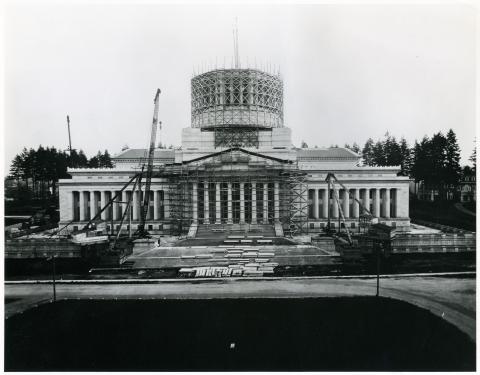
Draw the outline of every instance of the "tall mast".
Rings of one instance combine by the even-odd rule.
[[[68,114],[67,117],[67,123],[68,129],[69,145],[69,154],[71,157],[72,149],[71,141],[70,124],[70,120]]]
[[[234,47],[234,65],[235,69],[239,69],[240,67],[239,58],[239,54],[238,35],[238,20],[236,17],[235,22],[235,27],[233,31]]]

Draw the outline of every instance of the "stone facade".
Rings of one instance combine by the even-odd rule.
[[[381,223],[404,228],[409,227],[409,179],[397,175],[401,167],[369,167],[360,165],[360,156],[346,148],[326,148],[298,149],[293,146],[291,140],[291,130],[280,121],[275,122],[275,126],[250,126],[219,123],[218,117],[219,105],[215,105],[215,126],[202,122],[201,128],[196,123],[182,130],[182,144],[178,149],[155,149],[154,164],[156,171],[177,166],[194,165],[198,168],[212,168],[212,160],[220,161],[217,173],[228,168],[231,178],[215,181],[209,178],[189,182],[189,219],[191,223],[206,224],[273,224],[281,222],[288,204],[285,196],[286,182],[281,180],[282,172],[277,173],[275,180],[265,180],[262,168],[269,171],[284,166],[306,175],[300,199],[306,202],[304,206],[289,205],[305,216],[305,229],[312,232],[321,231],[327,222],[328,211],[326,178],[328,173],[334,173],[348,191],[342,189],[337,191],[348,228],[357,228],[363,208],[352,198],[357,197]],[[60,226],[71,222],[70,229],[79,229],[91,219],[114,197],[114,203],[97,217],[105,221],[108,228],[117,231],[132,193],[131,187],[122,191],[124,187],[139,170],[139,166],[147,153],[145,149],[126,149],[114,157],[115,168],[109,169],[68,169],[72,178],[59,180],[60,208]],[[172,195],[177,193],[169,182],[158,173],[151,182],[151,194],[146,229],[154,233],[164,233],[170,229],[174,208],[178,203]],[[231,112],[241,107],[243,117],[251,104],[257,113],[260,106],[268,102],[268,98],[252,99],[240,80],[231,90],[233,99],[227,108]],[[139,224],[142,193],[135,191],[130,217],[124,221],[124,229],[130,224],[135,230]],[[330,196],[330,217],[334,225],[338,228],[339,209]],[[235,101],[235,87],[241,92],[239,103]],[[278,76],[271,80],[277,85]],[[283,113],[278,113],[279,118],[283,118]],[[275,95],[283,94],[280,89]]]

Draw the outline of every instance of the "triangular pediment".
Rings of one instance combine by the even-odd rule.
[[[259,153],[250,151],[242,148],[235,147],[224,150],[187,161],[182,162],[185,165],[194,165],[201,166],[199,165],[217,166],[234,164],[240,167],[241,165],[248,166],[272,165],[281,166],[292,164],[292,160],[282,159]]]

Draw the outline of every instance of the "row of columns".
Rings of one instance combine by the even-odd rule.
[[[251,211],[252,215],[251,224],[257,224],[257,186],[260,183],[251,182]],[[215,188],[215,224],[221,224],[221,186],[218,182],[214,184]],[[209,224],[213,224],[210,216],[209,191],[209,182],[203,182],[204,192],[204,223]],[[227,185],[227,224],[233,224],[233,188],[230,181]],[[245,183],[239,182],[239,196],[240,209],[239,221],[241,224],[245,223]],[[274,200],[273,205],[274,221],[278,222],[280,218],[279,189],[279,183],[275,182],[273,185]],[[194,222],[198,222],[199,217],[198,206],[198,185],[194,182],[192,192],[192,217]],[[263,216],[262,214],[264,224],[268,222],[268,183],[263,183],[263,200]]]
[[[128,205],[128,200],[130,199],[132,192],[124,190],[122,192],[114,190],[110,191],[89,191],[77,191],[71,192],[72,212],[73,218],[78,219],[80,221],[87,221],[93,219],[98,212],[113,198],[118,194],[113,204],[102,212],[100,218],[103,220],[120,220],[124,212]],[[160,220],[168,215],[168,206],[164,190],[154,190],[150,199],[149,211],[147,214],[151,220]],[[132,203],[132,220],[139,220],[141,203],[143,196],[139,191],[136,191]],[[75,194],[78,194],[78,199],[73,198]],[[78,206],[78,215],[76,215],[76,211]],[[163,205],[163,210],[160,209]]]
[[[394,190],[394,206],[398,208],[398,195],[396,189],[385,188],[381,189],[377,188],[373,189],[365,188],[353,188],[351,189],[337,191],[338,197],[341,202],[343,213],[346,218],[358,218],[361,213],[359,205],[355,198],[359,201],[370,211],[373,216],[391,218],[391,212],[390,208],[391,202],[391,190]],[[319,191],[322,195],[322,218],[328,218],[328,204],[325,204],[328,193],[328,189],[324,188],[320,189],[311,189],[313,192],[313,219],[320,219],[319,198]],[[338,206],[335,199],[332,194],[330,199],[331,207],[331,216],[338,219],[339,213]],[[352,195],[352,212],[350,212],[350,195]],[[370,207],[370,191],[372,191],[372,207]],[[360,190],[364,191],[363,199],[360,196]],[[381,198],[381,191],[384,191],[383,200]],[[331,190],[333,195],[333,190]]]

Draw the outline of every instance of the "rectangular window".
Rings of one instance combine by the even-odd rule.
[[[310,223],[310,229],[314,229],[315,227],[314,223]]]

